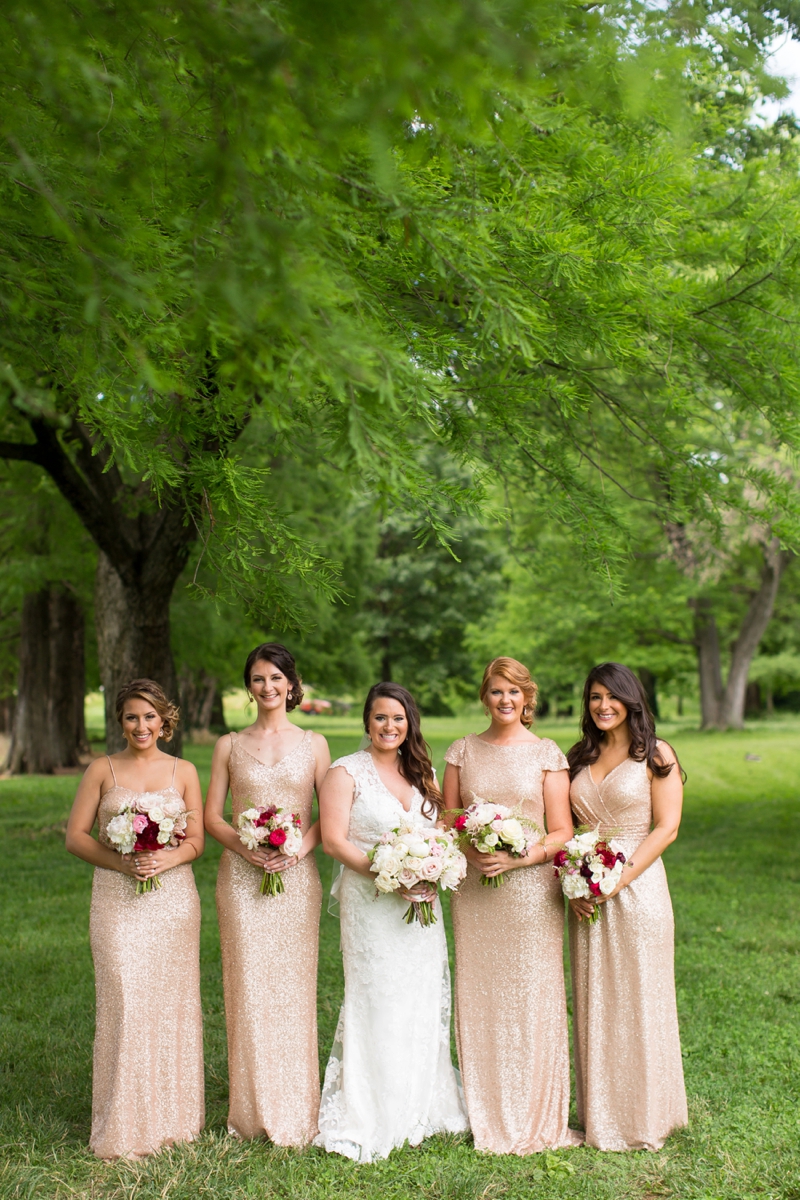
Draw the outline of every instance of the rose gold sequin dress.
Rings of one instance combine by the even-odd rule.
[[[191,865],[184,863],[160,875],[161,889],[137,896],[135,878],[97,866],[94,872],[90,921],[90,939],[96,978],[96,1031],[94,1049],[91,1149],[101,1158],[140,1157],[167,1145],[194,1139],[204,1125],[204,1073],[199,961],[200,905]],[[146,796],[151,806],[162,797],[184,802],[174,785],[159,793],[137,793],[116,784],[102,797],[98,812],[99,842],[113,848],[105,833],[109,821],[127,805]]]
[[[456,1038],[466,1102],[476,1148],[495,1153],[525,1155],[545,1149],[578,1145],[582,1139],[568,1128],[569,1090],[569,1047],[563,965],[564,906],[560,887],[549,864],[510,870],[499,889],[482,886],[480,873],[470,865],[467,877],[452,902],[456,957]],[[475,796],[520,810],[544,830],[543,773],[567,768],[566,758],[550,739],[501,747],[471,735],[454,743],[445,754],[446,761],[460,768],[461,805],[467,808]]]
[[[224,850],[220,866],[216,894],[220,930],[229,1062],[229,1131],[243,1139],[265,1135],[281,1146],[304,1146],[316,1135],[320,1095],[316,1007],[318,944],[322,889],[313,853],[283,873],[285,892],[275,896],[259,894],[263,872],[234,852]],[[311,823],[315,770],[311,731],[307,731],[299,746],[270,767],[248,753],[233,734],[229,768],[234,821],[248,807],[271,804],[300,814],[304,834]]]
[[[602,1150],[659,1149],[673,1129],[685,1126],[688,1121],[674,986],[674,921],[665,870],[660,858],[615,897],[603,905],[601,917],[593,926],[569,916],[573,992],[578,1116],[585,1127],[587,1144]],[[587,767],[571,783],[571,803],[577,824],[596,826],[615,840],[628,858],[635,858],[635,851],[650,831],[652,820],[651,792],[646,763],[626,759],[598,785]]]

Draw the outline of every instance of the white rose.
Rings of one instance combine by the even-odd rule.
[[[490,831],[484,835],[477,848],[483,852],[491,852],[498,844],[500,840],[497,833]]]
[[[419,873],[421,878],[426,881],[433,882],[440,876],[443,860],[439,858],[428,857],[422,864]]]
[[[397,889],[399,885],[396,879],[387,873],[382,872],[377,875],[375,882],[378,890],[384,893],[389,893]]]
[[[157,836],[157,842],[161,845],[166,845],[169,841],[171,836],[169,832],[164,832],[160,831]]]
[[[160,822],[159,827],[161,832],[172,833],[174,829],[175,823],[170,817],[165,816]]]
[[[618,876],[615,877],[614,872],[611,872],[610,874],[600,881],[600,890],[603,895],[608,896],[614,889],[617,885],[618,881]]]
[[[182,805],[179,799],[167,797],[163,801],[161,806],[165,815],[170,818],[177,818],[181,810]]]
[[[149,814],[150,818],[154,823],[159,824],[164,820],[165,814],[162,808],[158,804],[151,807]]]
[[[408,870],[404,868],[399,874],[398,879],[399,885],[405,888],[412,888],[418,881],[416,872]]]
[[[241,813],[239,819],[239,823],[241,824],[245,822],[251,822],[257,819],[260,815],[259,810],[255,808],[252,808]]]
[[[585,879],[578,873],[572,874],[568,873],[562,876],[562,890],[568,899],[581,898],[586,898],[591,895],[588,885]]]

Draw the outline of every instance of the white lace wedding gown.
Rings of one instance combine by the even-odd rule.
[[[408,926],[402,919],[408,904],[395,894],[377,896],[374,882],[345,867],[338,886],[345,983],[345,994],[323,1088],[316,1145],[363,1163],[384,1158],[407,1141],[414,1146],[435,1133],[465,1131],[468,1125],[460,1088],[450,1055],[450,977],[444,928],[437,899],[438,924],[424,928],[416,921]],[[366,853],[384,832],[397,827],[404,818],[426,828],[435,823],[422,815],[420,794],[415,790],[409,814],[383,784],[368,750],[336,760],[355,781],[348,838]]]

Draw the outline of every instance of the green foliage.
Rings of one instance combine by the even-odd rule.
[[[210,1196],[231,1200],[269,1196],[324,1200],[333,1194],[357,1200],[473,1200],[495,1196],[516,1200],[647,1200],[651,1197],[793,1200],[800,1167],[797,1138],[797,1075],[800,1067],[798,933],[790,914],[800,885],[775,844],[794,835],[799,754],[796,720],[753,733],[697,735],[666,727],[689,776],[685,816],[678,840],[665,855],[676,918],[676,978],[691,1126],[656,1153],[603,1154],[586,1149],[517,1159],[476,1155],[468,1138],[434,1138],[418,1149],[395,1152],[388,1161],[361,1167],[323,1151],[289,1152],[262,1142],[242,1144],[225,1133],[227,1078],[219,947],[213,895],[219,852],[213,842],[195,868],[203,909],[201,956],[206,1052],[208,1125],[199,1141],[133,1164],[98,1162],[87,1149],[90,1111],[91,1051],[94,997],[88,934],[91,869],[64,853],[62,829],[76,783],[68,778],[0,780],[3,843],[9,849],[0,886],[6,919],[0,938],[3,1025],[2,1134],[6,1150],[0,1172],[0,1190],[5,1199],[182,1200]],[[332,1041],[342,990],[337,922],[322,914],[319,1005],[322,1064]],[[469,727],[436,719],[424,724],[437,756]],[[347,753],[359,743],[357,731],[330,739],[333,754]],[[567,748],[575,732],[561,724],[541,728]],[[205,783],[208,777],[210,749],[190,747]],[[330,881],[331,863],[322,860],[322,881]],[[761,756],[759,762],[745,761],[746,752]]]
[[[42,462],[41,439],[52,430],[71,456],[79,428],[132,482],[131,509],[180,504],[196,530],[215,586],[273,624],[301,624],[297,581],[330,597],[337,588],[335,570],[312,538],[298,539],[264,472],[288,441],[313,434],[360,485],[447,540],[450,513],[479,497],[438,483],[420,462],[420,429],[477,468],[478,485],[487,467],[537,496],[544,512],[568,523],[590,559],[613,575],[624,558],[626,528],[587,466],[613,444],[668,473],[673,514],[715,510],[721,486],[707,447],[716,437],[709,389],[724,389],[743,416],[759,412],[790,445],[796,442],[797,189],[791,136],[750,154],[739,105],[739,160],[698,152],[723,146],[731,116],[714,91],[769,90],[760,50],[795,15],[793,9],[577,6],[557,1],[388,6],[375,0],[337,8],[322,4],[94,3],[80,9],[40,0],[3,6],[0,219],[4,452]],[[257,411],[262,461],[242,462],[233,447]],[[794,508],[779,491],[772,506],[788,541],[796,535]]]

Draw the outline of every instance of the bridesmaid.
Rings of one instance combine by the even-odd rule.
[[[203,852],[202,798],[195,766],[164,753],[157,742],[171,740],[179,712],[155,681],[138,678],[122,688],[116,699],[116,715],[128,746],[123,752],[96,759],[88,768],[79,787],[67,826],[66,848],[95,867],[90,916],[90,939],[96,978],[96,1029],[94,1053],[91,1148],[101,1159],[138,1158],[175,1143],[194,1140],[204,1125],[204,1079],[199,967],[200,904],[190,864]],[[121,856],[107,839],[107,824],[123,807],[146,797],[148,806],[189,810],[185,840],[176,847]],[[161,888],[136,896],[136,881],[159,877]],[[96,820],[99,840],[91,835]]]
[[[224,846],[216,893],[220,931],[229,1059],[229,1132],[243,1139],[266,1135],[277,1145],[301,1147],[316,1136],[320,1097],[316,1007],[318,940],[322,890],[313,852],[320,840],[318,823],[311,823],[313,796],[331,764],[327,743],[321,735],[294,726],[286,715],[303,701],[302,687],[293,656],[279,643],[264,643],[249,653],[244,670],[244,684],[258,708],[255,723],[238,733],[219,738],[214,751],[205,820],[207,832]],[[230,788],[234,819],[248,807],[273,804],[301,815],[304,837],[299,857],[288,859],[276,850],[248,851],[222,813]],[[284,872],[285,893],[274,896],[259,893],[263,870]]]
[[[477,1149],[495,1153],[525,1155],[546,1149],[579,1145],[582,1138],[568,1128],[569,1088],[569,1052],[563,965],[564,908],[560,888],[548,863],[572,833],[569,806],[567,761],[554,742],[531,733],[537,689],[527,669],[513,658],[498,657],[487,665],[479,695],[492,721],[488,730],[456,741],[445,754],[444,798],[448,809],[470,806],[475,796],[517,809],[548,832],[523,859],[502,852],[485,856],[468,847],[469,873],[452,903],[456,956],[456,1037],[469,1118]],[[504,872],[506,882],[498,889],[481,886],[482,875],[490,877]]]
[[[605,662],[590,672],[584,690],[581,740],[569,752],[572,807],[577,823],[595,826],[616,840],[628,858],[616,891],[596,901],[607,905],[594,925],[585,920],[593,911],[592,901],[572,900],[569,924],[574,1008],[577,1107],[588,1145],[603,1150],[660,1149],[670,1133],[688,1123],[674,984],[674,923],[669,891],[661,854],[676,838],[682,815],[682,770],[670,745],[658,739],[641,683],[626,666]]]

